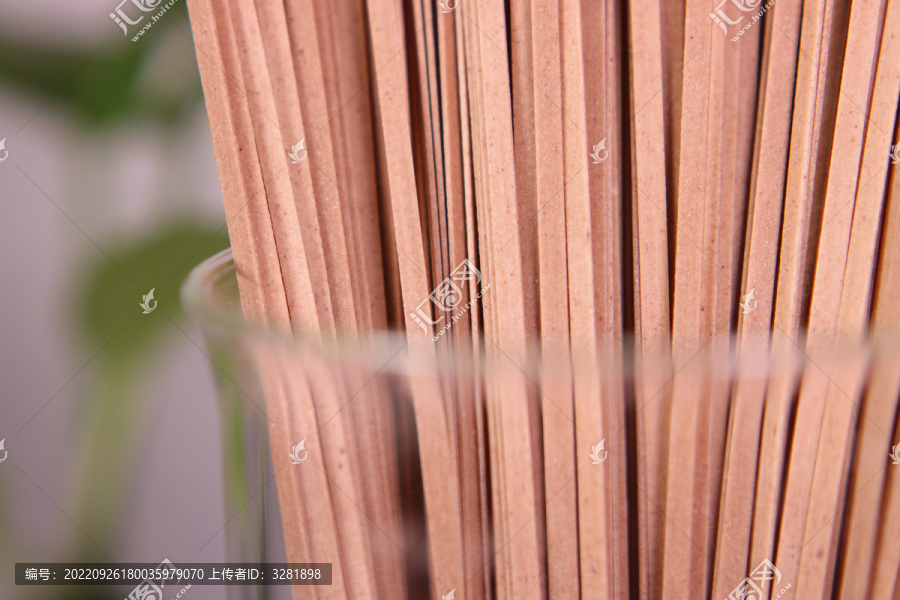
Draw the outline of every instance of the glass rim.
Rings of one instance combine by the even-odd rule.
[[[341,334],[329,341],[321,337],[271,329],[249,322],[243,318],[232,248],[227,248],[206,259],[194,267],[184,280],[181,289],[182,303],[188,316],[200,325],[205,335],[216,338],[249,340],[266,348],[292,351],[321,359],[339,361],[343,364],[387,371],[410,370],[410,366],[420,365],[419,370],[446,370],[446,365],[434,361],[427,363],[402,351],[408,347],[407,334],[402,331],[370,331],[356,340]],[[460,370],[463,365],[457,363],[453,370]]]
[[[262,344],[287,348],[321,358],[332,359],[380,370],[415,370],[467,372],[481,368],[496,368],[497,361],[488,356],[491,346],[496,346],[500,357],[506,354],[489,338],[480,331],[477,352],[471,336],[463,340],[470,349],[441,350],[428,360],[408,350],[410,343],[406,332],[399,330],[368,332],[356,340],[342,335],[329,342],[317,336],[268,330],[245,320],[242,313],[232,249],[227,248],[202,261],[189,272],[181,287],[182,302],[188,316],[199,323],[205,335],[252,340]],[[702,369],[708,379],[732,379],[739,374],[753,378],[768,378],[802,369],[802,365],[809,362],[825,370],[797,344],[783,344],[776,354],[774,347],[775,334],[766,336],[758,343],[742,341],[732,331],[725,335],[716,334],[682,365],[676,364],[669,354],[658,356],[657,376],[667,371],[673,378],[703,354]],[[641,357],[632,337],[625,335],[611,361],[595,361],[595,367],[623,380],[633,380],[639,370],[644,376],[652,359]],[[877,344],[869,340],[855,348],[836,349],[829,357],[818,359],[837,365],[869,357],[900,359],[900,345],[883,341]],[[518,365],[510,361],[527,376],[540,377],[540,358],[527,365]],[[525,353],[530,359],[542,356],[540,340],[535,340]],[[430,336],[423,336],[423,343],[434,344],[436,349],[448,339],[431,342]],[[578,359],[571,355],[567,360],[570,368]],[[718,376],[709,377],[712,370]],[[718,338],[721,343],[712,344]]]

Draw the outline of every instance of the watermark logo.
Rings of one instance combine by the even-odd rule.
[[[449,13],[455,10],[458,4],[458,0],[441,0],[438,4],[442,10],[442,13]]]
[[[0,163],[4,162],[8,157],[9,153],[7,149],[5,148],[6,138],[3,138],[0,142]]]
[[[171,584],[174,580],[174,576],[179,572],[176,566],[168,559],[164,559],[155,570],[154,574],[161,576],[156,579],[146,579],[139,584],[133,589],[125,600],[163,600],[163,590],[167,582]],[[184,596],[185,592],[192,586],[188,584],[181,589],[173,598],[178,599]]]
[[[288,155],[291,159],[292,164],[299,164],[307,158],[307,152],[305,149],[305,137],[292,147]]]
[[[132,42],[136,42],[153,24],[160,20],[167,10],[173,6],[177,0],[171,0],[162,6],[163,0],[123,0],[109,16],[122,29],[125,36],[129,36],[129,27],[139,25],[148,16],[150,20],[144,24],[140,30],[132,37]],[[158,11],[154,15],[146,15],[154,11]]]
[[[768,559],[764,559],[753,571],[749,576],[739,583],[737,587],[732,590],[725,600],[760,600],[763,596],[763,586],[770,581],[775,585],[779,584],[782,578],[780,570]],[[788,584],[778,592],[771,595],[773,599],[781,598],[792,586]]]
[[[722,0],[716,8],[714,13],[710,13],[710,18],[723,30],[723,34],[727,36],[728,32],[727,25],[737,25],[744,19],[744,15],[740,13],[753,12],[760,4],[762,0]],[[733,20],[727,15],[724,6],[730,3],[734,5],[740,12],[736,13],[732,10],[732,14],[738,17]]]
[[[891,164],[900,164],[900,144],[896,144],[891,146],[891,151],[890,156],[891,160]],[[6,140],[0,141],[0,148],[2,148],[2,143],[2,142]]]
[[[743,314],[748,314],[754,311],[757,307],[757,302],[754,298],[755,288],[751,288],[747,294],[742,295],[741,301],[739,305],[742,310]]]
[[[777,0],[769,0],[764,5],[762,0],[722,0],[716,7],[713,13],[708,16],[721,28],[725,36],[729,36],[729,26],[740,25],[741,27],[732,38],[731,42],[736,42],[741,36],[763,17],[767,10],[773,6]],[[747,13],[757,13],[750,16],[749,20],[741,25]]]
[[[608,456],[608,451],[604,449],[605,443],[605,437],[599,443],[592,447],[591,453],[589,455],[593,462],[591,463],[594,465],[600,464],[606,460]]]
[[[305,444],[306,438],[305,438],[293,447],[292,445],[290,456],[294,462],[291,464],[297,465],[302,463],[306,460],[308,456],[308,452],[305,448]],[[299,455],[302,451],[302,457]]]
[[[890,455],[889,455],[892,460],[892,465],[900,465],[900,444],[892,446],[892,450]],[[2,449],[2,441],[0,441],[0,449]]]
[[[0,440],[0,463],[2,463],[6,461],[8,455],[8,451],[5,450],[5,438],[2,440]]]
[[[442,600],[455,600],[455,588],[454,588],[447,594],[442,596]]]
[[[592,151],[589,156],[593,159],[593,164],[599,164],[603,162],[608,158],[609,154],[608,150],[605,149],[606,137],[597,144],[593,146]]]
[[[435,317],[439,312],[451,313],[442,329],[433,336],[432,340],[436,342],[457,321],[470,309],[472,305],[490,289],[492,284],[488,284],[479,291],[475,298],[464,305],[461,304],[464,294],[461,286],[464,282],[475,281],[476,285],[482,282],[482,274],[468,259],[464,259],[451,274],[435,288],[429,296],[418,305],[415,312],[408,313],[427,335],[429,330],[427,324],[435,326],[446,318],[441,316],[431,321],[431,313],[426,305],[430,302],[435,306]]]
[[[137,13],[139,15],[136,19],[132,19],[123,8],[123,5],[132,4],[144,13],[152,11],[160,4],[161,0],[156,0],[154,3],[153,0],[124,0],[116,7],[115,11],[109,14],[111,19],[122,28],[124,35],[128,36],[128,25],[138,25],[145,17],[143,14]]]
[[[152,312],[156,309],[158,302],[154,298],[155,287],[147,294],[143,295],[143,301],[139,305],[143,310],[143,314],[148,314]]]

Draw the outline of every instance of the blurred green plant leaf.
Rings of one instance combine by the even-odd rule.
[[[131,42],[131,37],[108,43],[101,48],[67,48],[0,36],[0,79],[46,98],[72,111],[88,125],[98,125],[120,117],[141,115],[172,121],[182,113],[188,104],[192,105],[202,97],[198,85],[185,89],[179,98],[174,98],[169,94],[148,93],[147,87],[142,80],[145,66],[160,49],[161,44],[172,41],[167,32],[176,26],[190,34],[185,2],[179,2],[136,43]],[[188,49],[183,60],[194,60],[194,53]],[[110,20],[110,28],[119,31],[118,27]]]
[[[101,353],[114,365],[125,366],[133,361],[139,361],[143,353],[162,331],[170,331],[165,317],[177,318],[181,311],[179,290],[183,279],[194,266],[229,245],[226,229],[187,221],[177,221],[169,224],[133,242],[116,244],[88,268],[80,298],[78,322],[82,324],[88,342],[98,348],[117,335],[116,352]],[[144,315],[140,305],[143,296],[154,288],[157,307],[153,312]]]
[[[226,228],[186,219],[166,223],[137,239],[105,244],[105,254],[88,263],[78,294],[76,320],[88,342],[98,348],[115,339],[104,352],[98,353],[97,378],[85,405],[84,444],[78,462],[84,470],[75,489],[73,515],[90,538],[72,551],[75,562],[102,562],[106,558],[98,553],[98,547],[115,547],[117,533],[123,528],[122,512],[131,474],[129,467],[133,458],[135,434],[141,411],[139,375],[156,342],[175,331],[168,319],[177,320],[181,312],[179,286],[193,267],[229,245]],[[111,590],[75,589],[60,591],[59,600],[112,599]],[[153,287],[158,304],[150,314],[142,314],[141,300]]]

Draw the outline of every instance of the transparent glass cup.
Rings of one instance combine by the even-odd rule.
[[[900,473],[885,468],[885,458],[895,447],[900,354],[867,346],[809,357],[781,332],[757,344],[736,339],[727,330],[676,356],[651,353],[626,339],[616,352],[562,351],[545,342],[518,349],[472,333],[460,320],[436,344],[429,336],[388,333],[325,342],[313,334],[288,338],[253,328],[242,321],[234,264],[229,250],[196,267],[183,288],[187,311],[200,323],[218,384],[224,442],[227,559],[232,562],[331,563],[332,585],[229,586],[229,598],[370,598],[451,599],[605,597],[611,589],[657,597],[666,580],[663,568],[709,566],[696,574],[698,588],[723,599],[743,584],[778,593],[785,584],[814,586],[817,575],[843,585],[855,575],[840,574],[862,558],[889,576],[893,550],[881,542],[878,531],[900,522],[900,511],[887,509],[900,498]],[[781,519],[806,484],[799,453],[812,457],[805,527],[826,532],[809,540]],[[779,542],[799,534],[803,552],[779,565],[779,580],[753,581],[757,562],[775,559]],[[817,563],[819,543],[832,553]],[[666,540],[683,550],[666,554]]]

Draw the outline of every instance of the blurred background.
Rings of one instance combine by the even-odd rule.
[[[181,312],[177,291],[189,268],[228,245],[223,208],[184,0],[177,0],[159,21],[132,42],[138,26],[129,26],[128,36],[110,16],[118,7],[133,15],[135,7],[115,0],[0,2],[0,306],[0,437],[8,454],[0,466],[0,599],[124,598],[129,591],[115,588],[57,587],[15,588],[15,562],[203,562],[224,560],[223,528],[231,517],[223,508],[220,434],[211,365],[199,334]],[[184,596],[192,600],[226,597],[222,588],[195,586]],[[158,309],[144,315],[139,303],[152,288]]]

